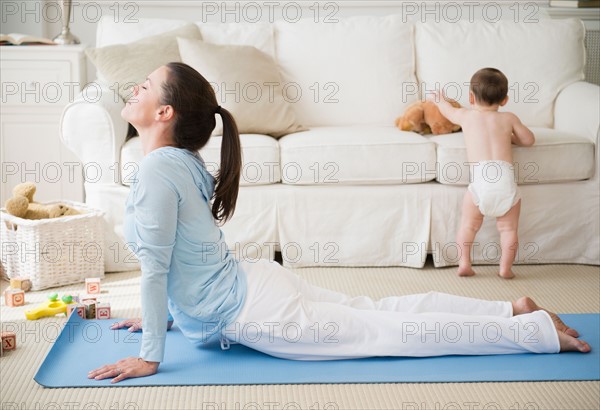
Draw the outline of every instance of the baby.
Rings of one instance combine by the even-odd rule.
[[[514,278],[512,267],[518,248],[517,230],[521,203],[519,198],[513,164],[511,144],[530,146],[534,144],[534,135],[513,113],[497,111],[508,102],[508,81],[503,73],[493,68],[482,68],[471,77],[469,99],[472,109],[454,108],[439,92],[436,101],[442,114],[452,122],[462,127],[471,169],[471,181],[463,200],[461,224],[457,236],[457,240],[461,253],[458,271],[459,276],[471,276],[475,274],[471,265],[471,246],[485,216],[496,217],[501,243],[500,276],[507,279]]]

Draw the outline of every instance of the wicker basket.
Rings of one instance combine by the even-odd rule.
[[[103,212],[87,207],[79,202],[59,201],[83,213],[79,215],[65,216],[51,219],[29,220],[16,217],[7,213],[5,209],[0,210],[1,221],[0,234],[0,253],[6,273],[9,278],[20,276],[30,279],[32,283],[32,290],[37,290],[74,283],[82,282],[87,278],[104,278],[104,257]],[[47,202],[46,206],[58,202]]]

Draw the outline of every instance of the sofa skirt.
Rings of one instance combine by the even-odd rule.
[[[310,186],[277,184],[241,187],[235,214],[232,219],[222,226],[228,248],[218,252],[232,252],[236,258],[252,261],[261,258],[273,259],[276,251],[281,251],[284,267],[329,266],[333,267],[400,266],[418,268],[424,266],[428,254],[432,254],[434,266],[440,267],[457,265],[460,256],[455,240],[460,221],[460,210],[466,187],[429,182],[420,184],[390,185],[314,185]],[[579,263],[600,265],[600,196],[596,180],[550,184],[520,185],[522,207],[519,225],[519,247],[515,264]],[[139,264],[126,245],[123,235],[123,220],[125,203],[129,188],[119,185],[90,184],[86,189],[86,203],[90,206],[105,210],[105,268],[107,272],[139,269]],[[498,264],[500,255],[500,244],[494,218],[487,218],[476,237],[472,256],[475,264]]]

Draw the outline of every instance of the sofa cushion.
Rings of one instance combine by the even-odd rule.
[[[191,23],[185,20],[150,18],[137,18],[135,24],[131,24],[125,19],[117,20],[108,16],[103,16],[98,23],[96,34],[96,48],[104,47],[119,44],[128,44],[151,36],[158,35],[177,29]],[[200,30],[201,38],[210,43],[219,44],[246,45],[253,46],[274,57],[275,53],[273,30],[273,25],[269,23],[211,23],[195,22]],[[97,78],[102,81],[107,82],[102,73],[98,71]]]
[[[200,29],[203,40],[209,43],[224,45],[243,45],[255,47],[274,58],[275,56],[275,48],[273,31],[273,25],[269,23],[246,23],[242,22],[236,23],[197,23]]]
[[[152,18],[137,18],[135,24],[131,24],[124,19],[117,21],[109,16],[105,16],[100,19],[96,33],[96,47],[103,47],[116,44],[127,44],[151,36],[174,30],[191,23],[185,20]],[[274,57],[273,25],[269,23],[219,23],[212,23],[196,22],[195,24],[199,27],[202,37],[205,41],[216,44],[251,45]]]
[[[532,184],[583,180],[593,176],[594,168],[594,145],[589,139],[564,132],[545,128],[531,128],[536,138],[535,144],[531,147],[513,146],[513,160],[519,184]],[[436,179],[443,184],[467,185],[470,180],[470,174],[463,134],[459,133],[430,137],[430,141],[437,143],[437,162]]]
[[[569,84],[583,79],[585,56],[583,22],[574,19],[558,20],[541,20],[529,23],[501,21],[491,24],[484,21],[468,21],[416,24],[416,53],[417,77],[423,91],[443,88],[447,96],[457,100],[464,106],[468,106],[469,83],[472,75],[482,67],[494,67],[502,71],[508,78],[509,88],[507,109],[517,115],[526,126],[553,127],[553,104],[559,92]]]
[[[189,21],[172,19],[144,18],[136,19],[134,25],[126,19],[116,19],[110,16],[105,15],[99,20],[96,31],[96,48],[104,47],[117,44],[125,44],[134,42],[147,37],[156,35],[177,29],[190,23]]]
[[[148,75],[161,66],[173,61],[181,61],[177,45],[177,36],[182,37],[200,39],[200,31],[195,24],[190,23],[175,30],[144,38],[138,41],[128,44],[117,44],[99,48],[88,48],[84,51],[97,68],[99,77],[113,89],[116,83],[119,95],[126,101],[132,96],[132,86],[143,82]]]
[[[265,134],[278,137],[291,133],[306,130],[297,122],[292,106],[284,98],[281,77],[275,60],[268,54],[252,46],[228,45],[217,45],[198,40],[179,38],[178,42],[180,54],[183,62],[190,65],[205,77],[215,89],[218,103],[231,112],[235,119],[239,132]],[[222,134],[222,122],[218,122],[214,134]]]
[[[333,23],[320,20],[319,24],[312,19],[305,19],[295,22],[275,21],[275,40],[277,60],[295,107],[299,122],[306,126],[371,125],[382,126],[393,125],[395,119],[411,103],[417,99],[414,95],[404,99],[403,84],[415,83],[414,70],[413,26],[402,22],[402,15],[393,15],[384,17],[366,16],[345,18]]]
[[[435,179],[435,172],[425,173],[423,169],[435,170],[435,145],[426,138],[414,133],[401,131],[394,127],[316,127],[302,133],[287,135],[279,140],[281,152],[281,172],[282,182],[288,184],[398,184],[423,182]]]
[[[263,185],[277,183],[281,180],[279,161],[279,149],[278,142],[272,138],[264,135],[254,134],[241,134],[240,139],[242,150],[242,170],[240,182],[240,186],[257,185]],[[143,159],[143,152],[140,137],[134,137],[125,143],[121,151],[121,184],[129,186],[133,177],[137,171],[139,162]],[[212,136],[206,146],[199,151],[205,163],[207,169],[214,177],[218,171],[220,164],[220,155],[222,136]]]

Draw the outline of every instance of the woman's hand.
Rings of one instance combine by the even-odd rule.
[[[122,328],[127,327],[129,332],[134,332],[142,329],[142,319],[140,318],[135,318],[131,319],[127,319],[113,324],[110,328],[114,330]]]
[[[103,366],[88,373],[88,378],[98,380],[100,380],[112,377],[111,383],[116,383],[128,378],[143,377],[152,375],[156,373],[159,366],[159,362],[149,362],[145,361],[141,358],[130,357],[125,359],[120,360],[116,363]]]
[[[142,329],[142,318],[135,318],[133,319],[127,319],[120,322],[114,323],[111,327],[112,330],[121,329],[119,328],[129,327],[128,330],[130,332],[134,332]],[[173,321],[168,321],[167,326],[167,330],[170,330],[173,324]]]

